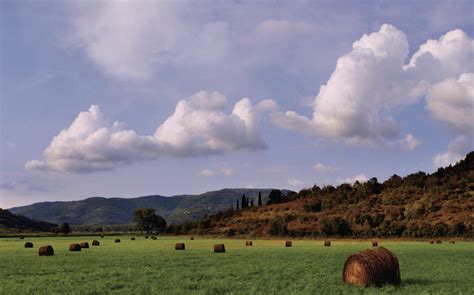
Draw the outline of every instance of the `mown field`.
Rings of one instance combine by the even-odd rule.
[[[293,248],[284,248],[284,240],[253,240],[254,246],[245,247],[245,240],[227,239],[206,239],[197,237],[192,241],[187,237],[159,237],[157,241],[138,236],[134,242],[127,236],[120,236],[121,244],[114,243],[115,237],[96,238],[101,242],[100,246],[76,252],[68,252],[69,243],[84,241],[92,242],[93,237],[65,237],[43,238],[0,238],[0,294],[102,294],[107,293],[122,294],[224,294],[356,294],[360,293],[373,294],[385,293],[416,294],[474,294],[474,242],[446,243],[433,245],[426,242],[397,242],[381,241],[380,245],[394,252],[399,259],[402,281],[401,287],[388,286],[381,288],[361,288],[342,284],[341,278],[344,261],[351,253],[371,247],[370,242],[354,241],[333,241],[332,247],[323,247],[323,241],[293,240]],[[56,255],[49,257],[38,257],[38,246],[52,244]],[[225,243],[227,253],[212,253],[214,243]],[[186,251],[174,251],[175,242],[185,242]],[[23,248],[26,241],[34,242],[34,249]]]

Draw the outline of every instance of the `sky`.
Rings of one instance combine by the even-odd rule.
[[[0,4],[0,93],[1,97],[0,207],[7,208],[44,201],[77,200],[93,196],[128,197],[157,194],[161,195],[194,194],[228,187],[284,188],[295,190],[315,185],[336,184],[377,177],[381,182],[395,173],[401,176],[418,171],[432,172],[441,167],[453,164],[474,148],[474,1],[468,1],[90,1],[2,0]]]

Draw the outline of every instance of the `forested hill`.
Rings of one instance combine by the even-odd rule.
[[[79,224],[98,225],[127,224],[131,223],[134,209],[142,207],[149,207],[157,209],[157,213],[165,218],[168,223],[184,222],[198,219],[206,214],[210,215],[230,208],[231,204],[235,204],[235,200],[239,198],[244,194],[248,197],[256,199],[260,191],[265,201],[271,189],[223,189],[218,191],[212,191],[197,195],[183,195],[170,197],[166,197],[157,195],[134,198],[111,198],[95,197],[78,201],[56,202],[48,202],[36,203],[31,205],[9,209],[11,212],[40,220],[43,220],[60,224],[66,222],[75,225]]]
[[[56,229],[57,225],[52,223],[34,220],[31,219],[24,216],[12,214],[9,210],[5,210],[0,208],[0,230],[3,229],[27,230],[30,231],[52,231]]]
[[[263,236],[333,236],[366,237],[380,236],[399,237],[465,236],[474,237],[474,152],[471,152],[462,160],[452,167],[441,168],[432,174],[418,172],[402,177],[394,175],[381,184],[375,177],[363,183],[343,184],[336,186],[315,186],[288,197],[282,196],[277,191],[271,192],[268,206],[246,208],[236,211],[227,211],[175,229],[171,228],[169,231],[186,229],[189,233],[224,234],[231,236],[237,234]]]

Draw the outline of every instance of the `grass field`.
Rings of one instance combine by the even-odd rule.
[[[401,287],[361,288],[342,284],[341,278],[344,261],[351,253],[371,247],[369,242],[332,241],[332,247],[323,247],[323,241],[293,240],[293,248],[284,248],[284,240],[254,240],[253,247],[245,247],[245,240],[223,239],[202,239],[198,237],[192,241],[185,237],[159,237],[157,241],[139,237],[134,241],[122,235],[120,244],[114,243],[114,237],[97,238],[102,245],[77,252],[68,252],[68,245],[73,242],[88,241],[91,246],[92,237],[26,238],[22,240],[15,238],[0,238],[0,294],[50,294],[54,293],[79,294],[99,294],[108,293],[139,294],[149,293],[172,294],[220,294],[224,293],[241,294],[350,294],[365,293],[369,294],[390,293],[413,294],[474,294],[474,242],[445,243],[432,245],[426,242],[380,242],[381,246],[388,248],[398,256],[402,280]],[[52,244],[56,254],[51,257],[38,257],[38,246]],[[216,243],[225,243],[227,253],[213,253],[212,247]],[[182,240],[186,245],[186,251],[174,251],[174,244]],[[34,249],[23,248],[26,241],[34,242]]]

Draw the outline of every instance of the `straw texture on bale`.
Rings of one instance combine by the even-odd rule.
[[[80,245],[81,248],[87,248],[85,249],[89,248],[89,246],[88,242],[81,242]]]
[[[70,243],[69,250],[70,251],[81,251],[81,246],[79,244],[75,243],[71,244]]]
[[[24,246],[26,248],[33,248],[33,243],[29,242],[26,242]]]
[[[246,241],[246,246],[252,246],[253,245],[253,241]]]
[[[185,250],[185,244],[183,243],[176,243],[175,246],[175,250]]]
[[[360,286],[374,286],[379,287],[386,284],[399,285],[401,284],[399,265],[397,257],[390,251],[382,247],[376,247],[378,248],[365,250],[351,255],[345,262],[343,270],[343,282]]]
[[[97,240],[93,240],[92,242],[92,246],[99,246],[100,244],[101,243]]]
[[[217,253],[223,253],[225,252],[225,248],[224,244],[215,244],[214,247],[214,252]]]
[[[436,244],[441,244],[443,242],[440,240],[436,240]]]
[[[115,239],[115,243],[120,243],[120,239]]]
[[[378,245],[378,241],[372,241],[372,245],[373,247],[377,247]]]
[[[292,241],[286,241],[285,243],[285,247],[292,247]]]
[[[54,255],[54,250],[51,245],[46,245],[39,248],[39,256],[50,256]]]
[[[331,246],[331,241],[328,241],[328,240],[324,242],[324,246],[327,247]]]

